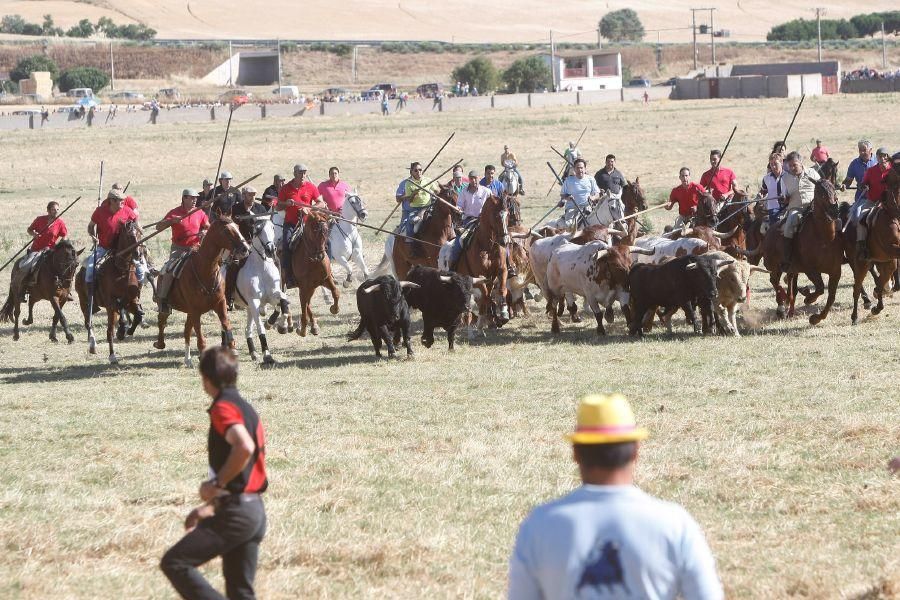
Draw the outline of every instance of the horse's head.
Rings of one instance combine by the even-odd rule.
[[[502,238],[501,242],[504,246],[509,244],[510,240],[508,225],[508,201],[505,196],[501,198],[497,196],[491,195],[482,208],[480,220],[481,224],[488,227],[494,239]]]
[[[634,182],[629,182],[623,187],[622,200],[625,206],[626,214],[642,211],[647,209],[646,197],[637,177]]]
[[[275,254],[276,242],[275,226],[272,222],[270,215],[261,215],[254,218],[252,246],[262,253],[266,258],[274,258]]]
[[[230,250],[233,256],[240,259],[248,255],[250,247],[246,240],[242,236],[238,227],[229,217],[218,217],[211,225],[204,238],[200,248],[210,245],[218,251],[225,250]]]
[[[63,280],[71,280],[78,266],[78,257],[84,250],[77,251],[69,240],[59,240],[53,250],[51,256],[51,263],[54,274]]]
[[[817,168],[823,180],[830,182],[835,187],[837,184],[838,162],[829,157],[829,158]]]
[[[304,228],[303,239],[309,244],[318,248],[324,248],[329,235],[329,217],[325,214],[319,212],[313,211],[306,218]]]
[[[343,215],[341,216],[352,218],[354,215],[360,222],[364,222],[368,216],[368,212],[364,202],[363,201],[360,196],[354,193],[355,194],[348,194],[345,199]],[[345,214],[348,207],[352,213],[349,214]]]
[[[708,192],[703,192],[700,196],[696,210],[696,217],[695,222],[698,224],[705,224],[711,226],[715,225],[716,217],[716,201],[713,195]]]
[[[837,196],[834,185],[829,181],[821,179],[815,183],[813,206],[813,211],[820,211],[826,216],[829,221],[836,221],[839,217],[840,209]]]

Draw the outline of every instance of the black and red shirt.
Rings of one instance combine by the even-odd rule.
[[[255,445],[254,453],[241,473],[231,480],[225,487],[228,492],[236,494],[243,493],[260,493],[266,490],[268,484],[265,466],[265,436],[264,429],[257,413],[249,403],[243,399],[235,388],[224,388],[214,400],[208,411],[211,422],[208,439],[209,467],[217,474],[226,461],[231,451],[231,445],[226,439],[226,432],[232,425],[241,424],[246,428]]]

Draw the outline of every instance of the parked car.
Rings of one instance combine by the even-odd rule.
[[[128,101],[143,101],[146,97],[141,93],[130,91],[122,91],[111,94],[109,97],[111,100]]]
[[[236,107],[241,106],[249,102],[252,95],[250,92],[240,89],[234,89],[221,94],[218,100],[224,104],[231,104]]]
[[[57,108],[56,111],[58,113],[70,113],[79,112],[81,106],[77,105],[71,106],[65,106]]]
[[[651,83],[648,79],[644,78],[634,78],[629,81],[628,87],[651,87]]]
[[[361,93],[361,101],[380,101],[383,95],[383,91],[376,89],[371,89]]]
[[[181,96],[179,90],[176,88],[163,88],[158,91],[157,96],[158,98],[162,98],[170,100],[180,100]]]
[[[41,112],[40,109],[22,109],[11,112],[11,114],[15,116],[40,115]]]
[[[66,93],[68,97],[83,98],[93,98],[94,94],[91,88],[73,88]]]
[[[291,85],[286,85],[274,89],[272,93],[277,96],[288,98],[299,98],[300,96],[299,87]]]
[[[416,89],[417,94],[425,98],[432,98],[443,93],[443,84],[439,83],[429,83],[420,85]]]
[[[395,84],[391,83],[379,83],[379,84],[372,86],[371,90],[379,90],[386,94],[390,99],[395,99],[397,96],[397,88]]]

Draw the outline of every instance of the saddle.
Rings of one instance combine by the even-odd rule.
[[[300,241],[301,240],[304,227],[304,224],[301,222],[295,229],[289,242],[289,248],[292,252],[296,248]]]
[[[474,220],[473,222],[467,225],[460,230],[454,243],[458,244],[460,250],[455,261],[449,265],[451,271],[455,271],[459,262],[474,240],[479,224],[479,220]]]
[[[170,273],[174,279],[179,279],[189,257],[193,255],[195,251],[185,253],[178,258],[167,260],[163,266],[162,273]]]
[[[430,219],[434,211],[434,203],[424,208],[417,216],[413,218],[413,228],[412,233],[414,236],[418,234],[422,227],[425,222]]]

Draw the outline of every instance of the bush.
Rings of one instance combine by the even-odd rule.
[[[97,92],[108,85],[110,78],[106,73],[98,69],[91,67],[76,67],[64,71],[60,74],[59,81],[59,87],[60,91],[65,92],[75,88],[90,88],[94,91]]]
[[[628,41],[633,41],[638,42],[642,40],[645,34],[644,28],[637,14],[634,10],[628,8],[610,12],[603,16],[599,24],[600,32],[603,37],[609,40],[617,42]]]
[[[477,57],[463,65],[454,69],[451,75],[451,80],[467,83],[471,86],[476,86],[480,93],[485,93],[496,89],[499,81],[499,74],[496,68],[490,60],[482,57]]]
[[[4,15],[0,21],[0,33],[15,34],[23,34],[25,26],[28,24],[26,22],[20,15],[17,14],[13,15]]]
[[[552,80],[550,67],[539,55],[517,60],[505,70],[502,77],[508,91],[512,93],[526,92],[531,93],[544,89],[552,88]]]
[[[56,82],[59,76],[59,70],[57,65],[51,58],[41,55],[31,55],[19,61],[14,69],[9,74],[11,80],[18,81],[29,78],[32,72],[39,71],[46,71],[50,72],[52,80]]]
[[[879,12],[854,16],[849,21],[845,19],[821,19],[821,36],[823,40],[832,39],[848,39],[874,35],[880,32],[883,21],[886,33],[890,34],[900,31],[900,11]],[[816,40],[818,36],[818,28],[815,20],[795,19],[772,28],[766,38],[771,41],[803,41]]]
[[[81,38],[87,38],[94,34],[94,25],[87,19],[82,19],[78,24],[71,27],[66,33],[66,37]]]

